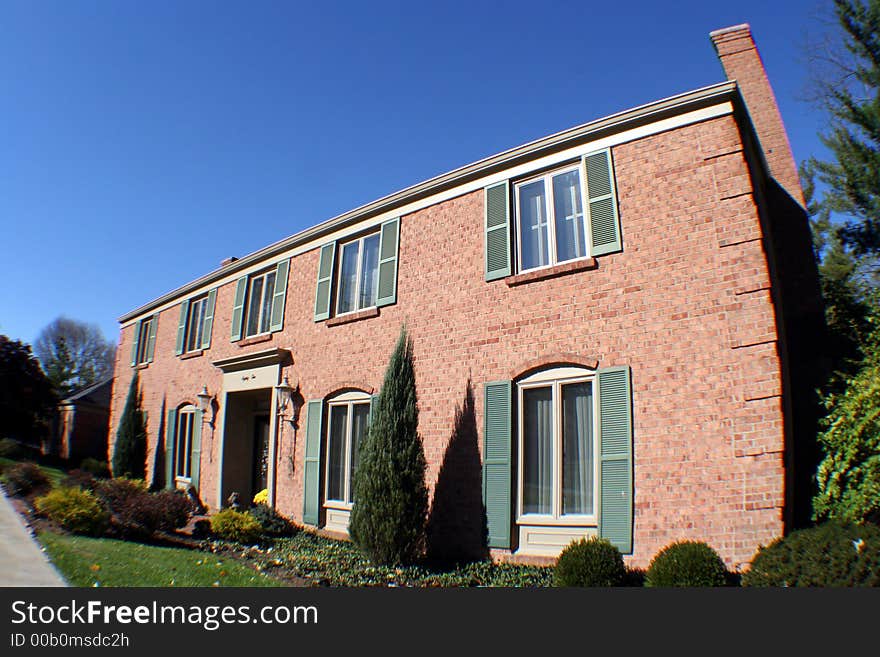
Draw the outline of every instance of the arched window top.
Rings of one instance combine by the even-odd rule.
[[[544,382],[559,381],[570,379],[575,379],[594,376],[596,368],[590,368],[578,365],[560,365],[546,368],[535,371],[531,371],[527,376],[517,379],[517,383],[524,384]]]
[[[366,401],[370,399],[370,395],[368,393],[361,390],[353,389],[343,389],[345,390],[338,391],[332,394],[326,399],[330,403],[352,401]]]
[[[198,410],[196,406],[189,402],[183,402],[178,406],[177,410],[179,414],[184,413],[193,413]]]

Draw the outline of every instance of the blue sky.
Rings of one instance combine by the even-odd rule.
[[[29,342],[59,314],[98,324],[110,340],[118,339],[117,316],[212,270],[228,255],[239,257],[362,204],[480,158],[584,122],[724,79],[707,34],[712,30],[744,22],[750,23],[778,100],[797,161],[824,152],[816,136],[825,117],[805,101],[808,38],[828,28],[818,17],[827,9],[823,0],[764,0],[594,3],[590,2],[296,3],[292,2],[92,1],[2,0],[0,10],[0,225],[3,247],[0,262],[0,333]]]

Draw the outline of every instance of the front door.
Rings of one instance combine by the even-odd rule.
[[[253,484],[252,497],[268,487],[269,451],[270,422],[268,415],[259,415],[255,417],[254,426],[254,431],[253,474],[252,478]]]

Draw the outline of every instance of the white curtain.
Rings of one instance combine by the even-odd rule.
[[[552,415],[552,389],[548,387],[527,389],[523,391],[524,441],[524,486],[523,513],[552,514],[552,478],[553,450]]]
[[[593,415],[592,387],[590,383],[563,385],[563,514],[593,514],[593,441],[592,437]]]

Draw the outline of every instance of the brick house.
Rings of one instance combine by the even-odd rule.
[[[387,362],[404,322],[414,340],[420,419],[432,499],[428,541],[476,554],[489,550],[495,558],[551,557],[576,536],[604,535],[621,547],[629,563],[644,566],[659,549],[680,537],[706,540],[733,566],[748,561],[757,549],[799,522],[813,448],[805,438],[815,428],[812,407],[822,332],[821,307],[802,192],[784,127],[748,26],[742,24],[710,35],[728,80],[615,114],[498,154],[367,204],[243,257],[122,316],[110,426],[117,426],[132,375],[138,369],[148,418],[150,469],[170,486],[194,486],[207,506],[219,509],[234,491],[245,501],[264,487],[277,510],[303,524],[344,535],[351,507],[351,472]]]

